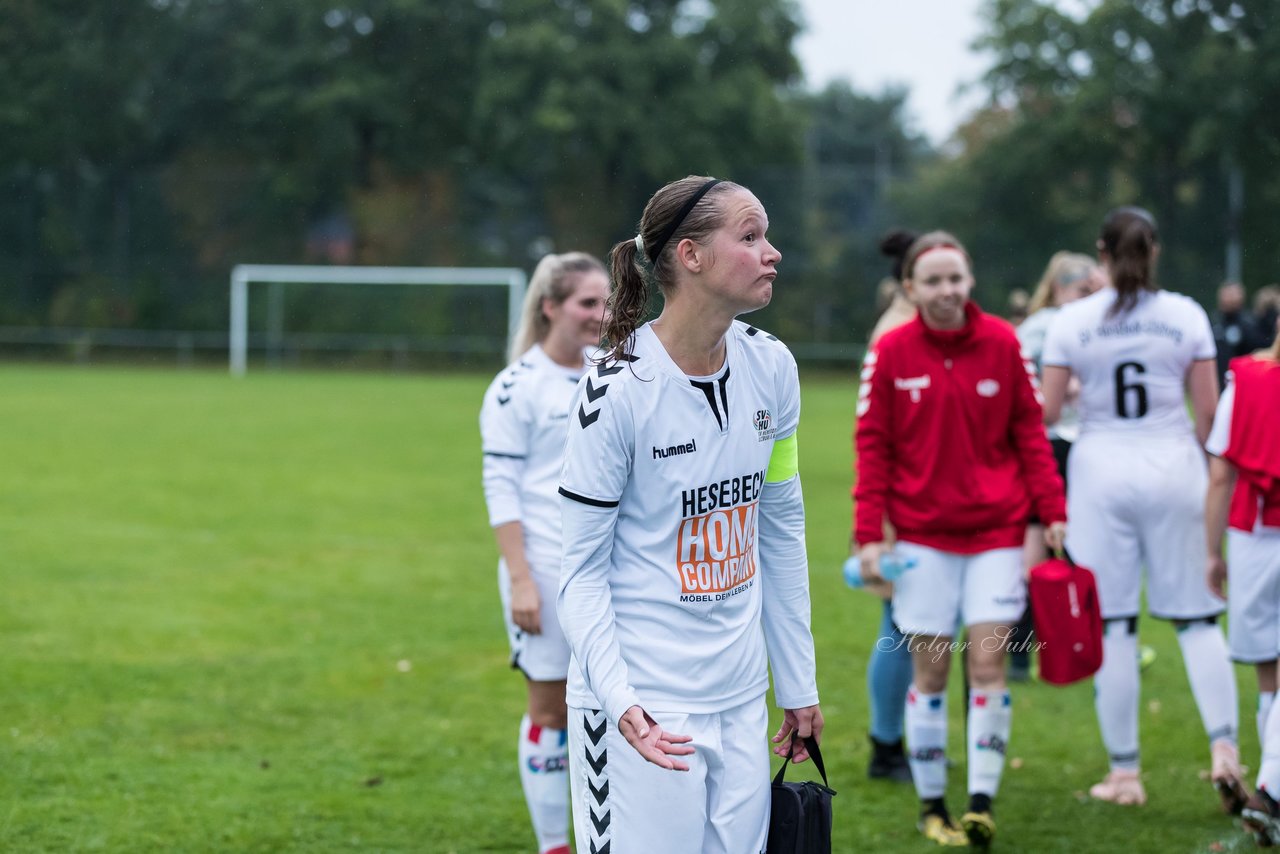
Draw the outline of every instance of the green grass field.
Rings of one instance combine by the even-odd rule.
[[[483,508],[476,415],[487,377],[258,373],[236,382],[220,372],[0,366],[0,578],[0,851],[533,851],[515,768],[514,742],[524,689],[507,665],[495,584],[496,553]],[[1148,620],[1142,636],[1160,655],[1144,676],[1142,730],[1148,807],[1127,810],[1087,801],[1081,793],[1106,771],[1088,686],[1017,685],[1010,759],[997,811],[1000,851],[1230,851],[1253,847],[1238,826],[1220,814],[1207,781],[1208,752],[1171,628]],[[915,831],[911,788],[867,782],[865,660],[878,624],[878,601],[843,587],[838,570],[848,538],[852,386],[843,380],[806,376],[801,440],[819,670],[835,799],[837,851],[929,851]],[[952,685],[952,803],[959,808],[964,788],[962,705]],[[1243,754],[1256,767],[1253,675],[1240,669]]]

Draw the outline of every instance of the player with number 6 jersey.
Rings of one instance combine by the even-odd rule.
[[[1208,317],[1200,306],[1187,297],[1159,289],[1154,278],[1160,246],[1154,217],[1142,208],[1126,207],[1110,211],[1103,224],[1097,250],[1113,285],[1063,307],[1047,333],[1042,359],[1046,422],[1057,421],[1071,373],[1080,378],[1080,434],[1068,461],[1068,511],[1073,523],[1066,545],[1077,562],[1095,571],[1104,622],[1104,663],[1095,678],[1097,716],[1110,760],[1111,774],[1089,791],[1093,797],[1122,804],[1141,804],[1146,798],[1139,776],[1137,623],[1144,568],[1149,611],[1154,617],[1173,621],[1191,685],[1211,745],[1212,777],[1228,810],[1238,812],[1244,801],[1236,743],[1236,685],[1222,631],[1215,623],[1224,606],[1209,590],[1202,573],[1205,549],[1204,502],[1207,474],[1203,444],[1209,433],[1217,397],[1214,342]],[[1190,398],[1195,424],[1187,414],[1186,397]]]

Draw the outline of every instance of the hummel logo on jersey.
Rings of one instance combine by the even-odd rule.
[[[993,398],[999,393],[1000,385],[998,381],[994,379],[983,379],[977,383],[976,390],[980,396],[988,398]]]
[[[584,390],[587,401],[593,403],[602,397],[607,393],[609,386],[604,384],[598,388],[594,388],[588,376]],[[581,425],[584,429],[596,421],[600,415],[600,409],[587,413],[584,403],[579,409],[578,417]]]
[[[695,440],[691,439],[688,443],[669,446],[665,448],[653,447],[653,459],[666,459],[673,456],[696,453],[697,449]]]
[[[931,387],[931,378],[928,374],[919,377],[903,378],[895,378],[895,387],[899,390],[904,390],[909,392],[911,402],[916,403],[920,402],[921,398],[921,391]]]

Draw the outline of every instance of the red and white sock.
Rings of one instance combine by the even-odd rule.
[[[971,691],[967,733],[968,761],[968,790],[970,794],[984,794],[994,798],[997,793],[1005,762],[1006,749],[1011,730],[1011,711],[1010,694],[1004,690],[981,691],[976,689]]]
[[[553,729],[532,724],[530,717],[526,713],[521,722],[518,753],[520,777],[537,841],[540,854],[568,854],[569,800],[567,732],[563,729]]]
[[[905,732],[908,745],[908,759],[918,796],[923,800],[939,798],[945,794],[947,769],[946,760],[946,749],[948,729],[945,693],[927,694],[919,692],[913,685],[908,691],[905,715]]]

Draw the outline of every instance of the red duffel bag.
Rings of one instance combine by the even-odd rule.
[[[1101,667],[1103,652],[1103,625],[1095,579],[1091,571],[1074,563],[1068,558],[1051,558],[1032,568],[1029,575],[1028,590],[1038,644],[1039,674],[1041,679],[1051,684],[1067,685],[1093,675]]]

